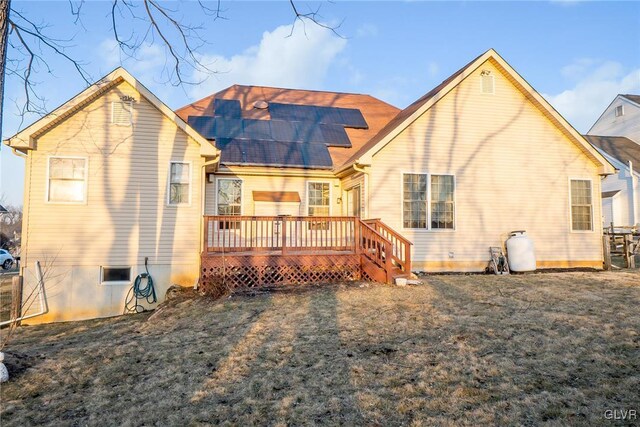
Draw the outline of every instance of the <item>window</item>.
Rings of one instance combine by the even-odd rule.
[[[131,267],[101,267],[101,282],[106,284],[121,283],[129,283],[131,280]]]
[[[404,228],[427,228],[427,213],[426,209],[427,191],[427,175],[421,174],[404,174],[403,179],[403,224]]]
[[[442,229],[454,229],[455,225],[455,180],[453,175],[404,174],[403,175],[403,228],[430,229],[435,230]]]
[[[48,180],[48,188],[47,201],[51,202],[70,203],[82,203],[85,201],[86,187],[86,159],[81,158],[49,157]]]
[[[123,126],[131,126],[133,122],[133,103],[130,101],[116,101],[112,103],[112,117],[111,122],[116,125]]]
[[[238,179],[220,179],[217,181],[218,185],[218,192],[217,203],[218,215],[233,215],[237,216],[241,215],[242,191],[242,181]],[[234,229],[239,228],[241,222],[235,222],[231,223],[227,221],[220,221],[219,226],[220,229]]]
[[[171,162],[170,165],[169,190],[169,204],[171,205],[190,204],[190,163]]]
[[[592,231],[592,197],[591,180],[571,180],[571,211],[572,231]]]
[[[615,107],[615,115],[616,117],[620,117],[624,115],[624,106],[622,105],[620,105]]]
[[[487,70],[483,70],[481,73],[481,92],[484,94],[494,94],[495,90],[494,80],[494,76]]]
[[[328,216],[330,213],[330,190],[329,183],[315,182],[308,182],[308,216]]]
[[[308,216],[330,216],[330,184],[325,182],[308,182],[307,194],[308,210]],[[328,229],[329,222],[325,221],[309,221],[309,229],[324,230]]]
[[[431,175],[431,229],[454,229],[454,177],[450,175]]]

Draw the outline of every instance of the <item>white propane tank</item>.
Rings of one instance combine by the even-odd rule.
[[[509,233],[510,237],[506,240],[507,257],[510,270],[516,272],[536,271],[536,262],[534,245],[532,240],[526,235],[526,231],[522,230]]]

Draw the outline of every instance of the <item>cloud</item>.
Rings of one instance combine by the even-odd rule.
[[[562,68],[561,74],[567,79],[574,83],[574,87],[555,94],[542,94],[579,132],[586,132],[593,124],[618,93],[640,93],[640,68],[631,70],[625,69],[621,63],[610,61],[601,61],[589,59],[581,59]]]
[[[330,31],[315,25],[303,26],[299,24],[292,29],[291,25],[280,26],[272,31],[264,32],[259,44],[248,48],[242,53],[228,57],[217,55],[204,55],[200,61],[219,73],[209,77],[204,71],[194,71],[193,80],[204,82],[193,87],[189,94],[195,98],[203,97],[234,84],[247,84],[284,87],[315,88],[321,87],[326,77],[329,68],[336,63],[337,55],[346,48],[347,41],[337,36]]]

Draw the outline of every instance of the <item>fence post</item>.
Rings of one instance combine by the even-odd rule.
[[[611,259],[610,242],[611,236],[605,233],[602,237],[603,252],[604,262],[604,270],[611,270]]]
[[[18,325],[17,319],[21,318],[22,312],[22,277],[18,275],[12,278],[12,300],[11,309],[10,320],[15,321]]]
[[[624,248],[627,268],[631,269],[635,268],[635,260],[633,248],[633,238],[632,234],[626,234],[624,237]]]

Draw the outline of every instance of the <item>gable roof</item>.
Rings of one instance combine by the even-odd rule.
[[[402,111],[376,135],[353,154],[351,158],[347,160],[339,172],[343,171],[354,164],[369,165],[373,156],[396,136],[458,85],[478,68],[487,61],[491,61],[499,70],[508,76],[510,80],[525,96],[536,107],[562,132],[578,146],[593,162],[600,166],[599,173],[604,175],[615,173],[615,168],[596,150],[536,91],[493,49],[489,49],[454,73],[447,79]]]
[[[619,95],[621,96],[639,105],[640,105],[640,95],[628,94],[623,94]]]
[[[200,144],[202,156],[219,156],[219,151],[207,140],[197,132],[127,71],[123,67],[119,67],[77,95],[54,110],[16,134],[5,140],[5,144],[21,151],[34,149],[37,138],[56,125],[102,95],[115,86],[125,81],[136,89],[142,96],[182,130]]]
[[[329,152],[334,168],[340,167],[358,150],[387,124],[400,110],[393,106],[369,95],[349,93],[280,88],[261,86],[234,85],[176,110],[177,114],[186,122],[190,116],[213,116],[215,99],[238,100],[240,104],[242,117],[246,119],[271,120],[271,116],[268,108],[255,108],[254,104],[259,101],[275,103],[359,109],[369,127],[365,129],[345,128],[346,132],[351,143],[351,147],[328,147]]]
[[[636,173],[640,174],[640,145],[629,138],[617,136],[607,136],[585,135],[585,138],[594,146],[626,165],[630,159],[633,165],[633,168]]]
[[[6,213],[8,212],[6,208],[4,206],[0,205],[0,213]]]

